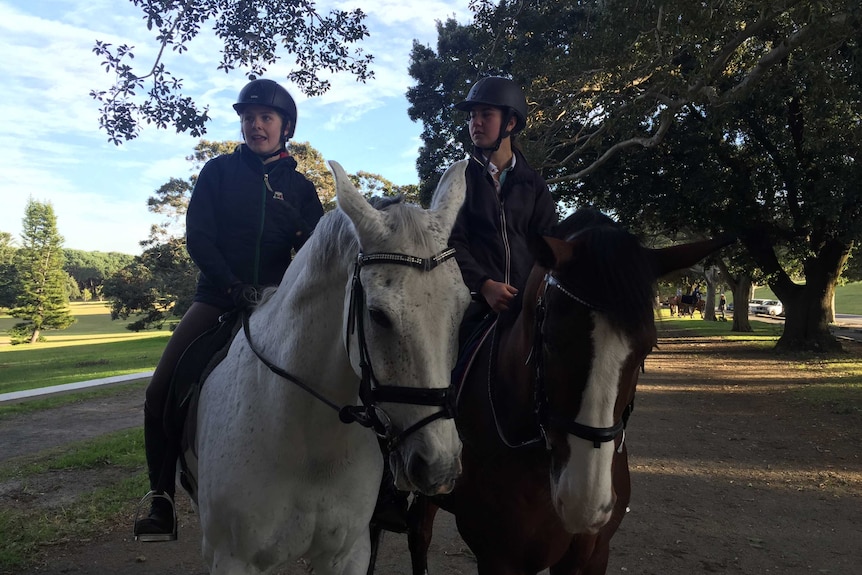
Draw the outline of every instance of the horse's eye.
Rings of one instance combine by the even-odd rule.
[[[382,328],[389,329],[392,327],[392,323],[387,314],[379,309],[373,308],[368,310],[369,315],[371,320]]]

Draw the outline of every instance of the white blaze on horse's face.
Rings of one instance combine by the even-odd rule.
[[[568,435],[569,458],[552,485],[552,499],[558,515],[570,533],[595,533],[610,520],[616,499],[612,483],[612,462],[616,445],[611,441],[602,443],[596,448],[592,441]],[[592,333],[593,353],[592,363],[579,412],[575,419],[577,423],[598,428],[607,428],[615,425],[614,408],[617,400],[619,383],[625,365],[632,352],[632,346],[624,334],[613,329],[603,315],[593,312],[594,328]]]
[[[399,264],[377,263],[361,268],[360,277],[365,296],[364,333],[374,375],[379,385],[445,389],[450,385],[450,375],[456,361],[458,327],[469,302],[469,293],[463,282],[456,262],[453,257],[429,272]],[[451,229],[464,198],[466,187],[464,173],[466,162],[460,162],[447,170],[440,182],[429,210],[399,204],[383,211],[375,209],[355,189],[338,164],[330,162],[336,180],[339,205],[353,223],[364,254],[387,252],[428,258],[446,249]],[[453,419],[444,418],[432,422],[407,436],[389,459],[398,488],[428,493],[450,492],[460,471],[461,445]],[[382,402],[379,406],[389,416],[395,429],[404,430],[442,408]],[[345,331],[350,358],[357,375],[361,377],[357,337]],[[406,221],[402,212],[408,209],[414,214]],[[345,298],[351,297],[348,284]]]

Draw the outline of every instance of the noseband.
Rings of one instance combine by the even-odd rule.
[[[633,400],[626,407],[619,421],[610,427],[593,427],[576,422],[574,418],[566,417],[551,412],[545,380],[543,342],[547,295],[550,288],[555,288],[570,299],[593,311],[600,311],[599,307],[578,296],[570,289],[563,285],[557,277],[549,272],[545,275],[542,293],[536,303],[534,341],[531,355],[534,359],[536,376],[535,396],[534,400],[541,433],[547,442],[547,429],[552,427],[593,443],[594,448],[600,448],[602,443],[614,441],[618,435],[623,434],[623,440],[617,450],[621,452],[625,438],[625,429],[629,418],[633,410]]]
[[[392,451],[408,436],[422,427],[438,419],[455,417],[455,392],[453,386],[441,389],[422,389],[403,386],[381,386],[374,375],[365,335],[364,320],[365,296],[360,277],[360,269],[365,266],[379,264],[393,264],[409,266],[425,272],[430,272],[455,254],[455,248],[449,248],[429,258],[421,258],[404,254],[383,252],[368,254],[360,253],[355,262],[351,291],[347,331],[347,337],[356,332],[358,336],[361,376],[359,395],[362,405],[356,406],[351,405],[339,406],[303,381],[266,359],[252,343],[249,325],[249,311],[245,311],[242,318],[244,333],[251,349],[263,364],[274,373],[296,385],[339,413],[339,420],[345,423],[357,422],[364,427],[372,428],[384,442],[385,449]],[[422,419],[405,430],[396,432],[387,413],[378,406],[379,402],[441,407],[440,410]]]

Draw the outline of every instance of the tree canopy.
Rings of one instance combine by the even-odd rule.
[[[411,117],[423,121],[425,142],[418,163],[424,194],[433,188],[433,177],[462,153],[467,140],[462,116],[452,109],[476,78],[489,74],[508,75],[525,88],[529,106],[528,124],[519,141],[532,165],[542,172],[558,198],[573,205],[590,202],[615,214],[621,220],[671,237],[676,233],[709,234],[721,229],[738,233],[748,251],[745,256],[785,303],[788,316],[782,346],[820,348],[829,344],[826,303],[848,252],[859,236],[859,151],[862,138],[860,123],[860,17],[858,2],[771,1],[718,3],[594,1],[590,2],[486,1],[474,2],[474,21],[464,26],[452,20],[439,24],[437,49],[414,44],[410,73],[418,82],[408,95]]]
[[[319,13],[313,0],[260,0],[253,2],[242,0],[130,0],[143,14],[142,23],[153,35],[159,49],[155,61],[144,63],[140,68],[133,65],[135,47],[127,45],[114,46],[104,41],[97,41],[93,49],[108,74],[113,74],[113,83],[108,89],[92,89],[90,95],[100,103],[100,127],[105,130],[110,141],[118,145],[136,137],[143,123],[153,124],[160,128],[174,127],[178,132],[187,132],[196,137],[203,135],[209,116],[206,108],[201,109],[192,98],[183,94],[183,79],[176,76],[167,68],[163,60],[166,51],[183,54],[189,50],[189,44],[207,24],[223,44],[222,57],[217,69],[227,73],[240,68],[250,80],[261,76],[285,54],[295,59],[287,78],[309,96],[322,94],[331,86],[324,73],[348,72],[362,82],[374,76],[369,66],[373,58],[355,45],[368,35],[362,10],[331,9],[327,14]]]
[[[452,109],[480,76],[495,74],[509,76],[526,89],[529,108],[528,127],[521,142],[529,158],[551,183],[581,180],[621,150],[656,146],[676,119],[676,113],[686,105],[712,109],[743,100],[792,54],[814,54],[811,63],[838,53],[842,44],[855,42],[860,27],[858,4],[851,0],[828,3],[795,0],[746,2],[692,3],[685,0],[634,2],[619,0],[544,2],[537,0],[494,1],[480,0],[472,3],[474,21],[463,25],[452,19],[439,23],[436,50],[414,42],[409,74],[418,82],[408,93],[411,118],[423,122],[423,147],[419,158],[420,176],[442,172],[468,141],[463,114]]]
[[[134,259],[131,255],[114,252],[88,251],[69,249],[64,249],[64,270],[76,281],[78,290],[82,292],[86,289],[91,297],[100,297],[103,284],[105,280]]]

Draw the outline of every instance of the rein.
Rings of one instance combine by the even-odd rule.
[[[534,339],[533,348],[530,355],[534,358],[536,375],[535,395],[534,399],[542,437],[547,437],[546,428],[553,426],[579,438],[593,442],[594,448],[600,448],[602,443],[614,441],[622,432],[623,438],[617,451],[621,452],[625,439],[625,429],[634,407],[633,399],[626,407],[619,420],[612,427],[593,427],[576,422],[573,418],[564,417],[552,412],[547,395],[544,372],[543,330],[546,313],[546,299],[549,288],[555,288],[572,300],[593,311],[602,311],[599,307],[579,297],[571,290],[562,284],[559,279],[549,271],[544,277],[544,289],[536,304]]]
[[[361,378],[360,382],[359,395],[363,405],[350,405],[340,406],[297,377],[269,361],[256,347],[251,338],[249,323],[250,312],[246,310],[242,313],[243,330],[249,346],[258,358],[270,371],[294,384],[337,412],[342,423],[358,423],[364,427],[371,428],[383,440],[387,451],[393,451],[408,436],[422,427],[438,419],[455,417],[455,392],[452,385],[444,389],[420,389],[403,386],[381,386],[374,375],[365,335],[364,321],[365,295],[360,276],[361,268],[368,265],[381,264],[393,264],[409,266],[425,272],[430,272],[455,254],[454,248],[449,248],[429,258],[421,258],[404,254],[384,252],[368,254],[359,254],[354,269],[348,315],[347,337],[357,331],[359,340]],[[386,412],[378,406],[378,402],[441,407],[441,410],[426,417],[399,433],[395,431]]]

